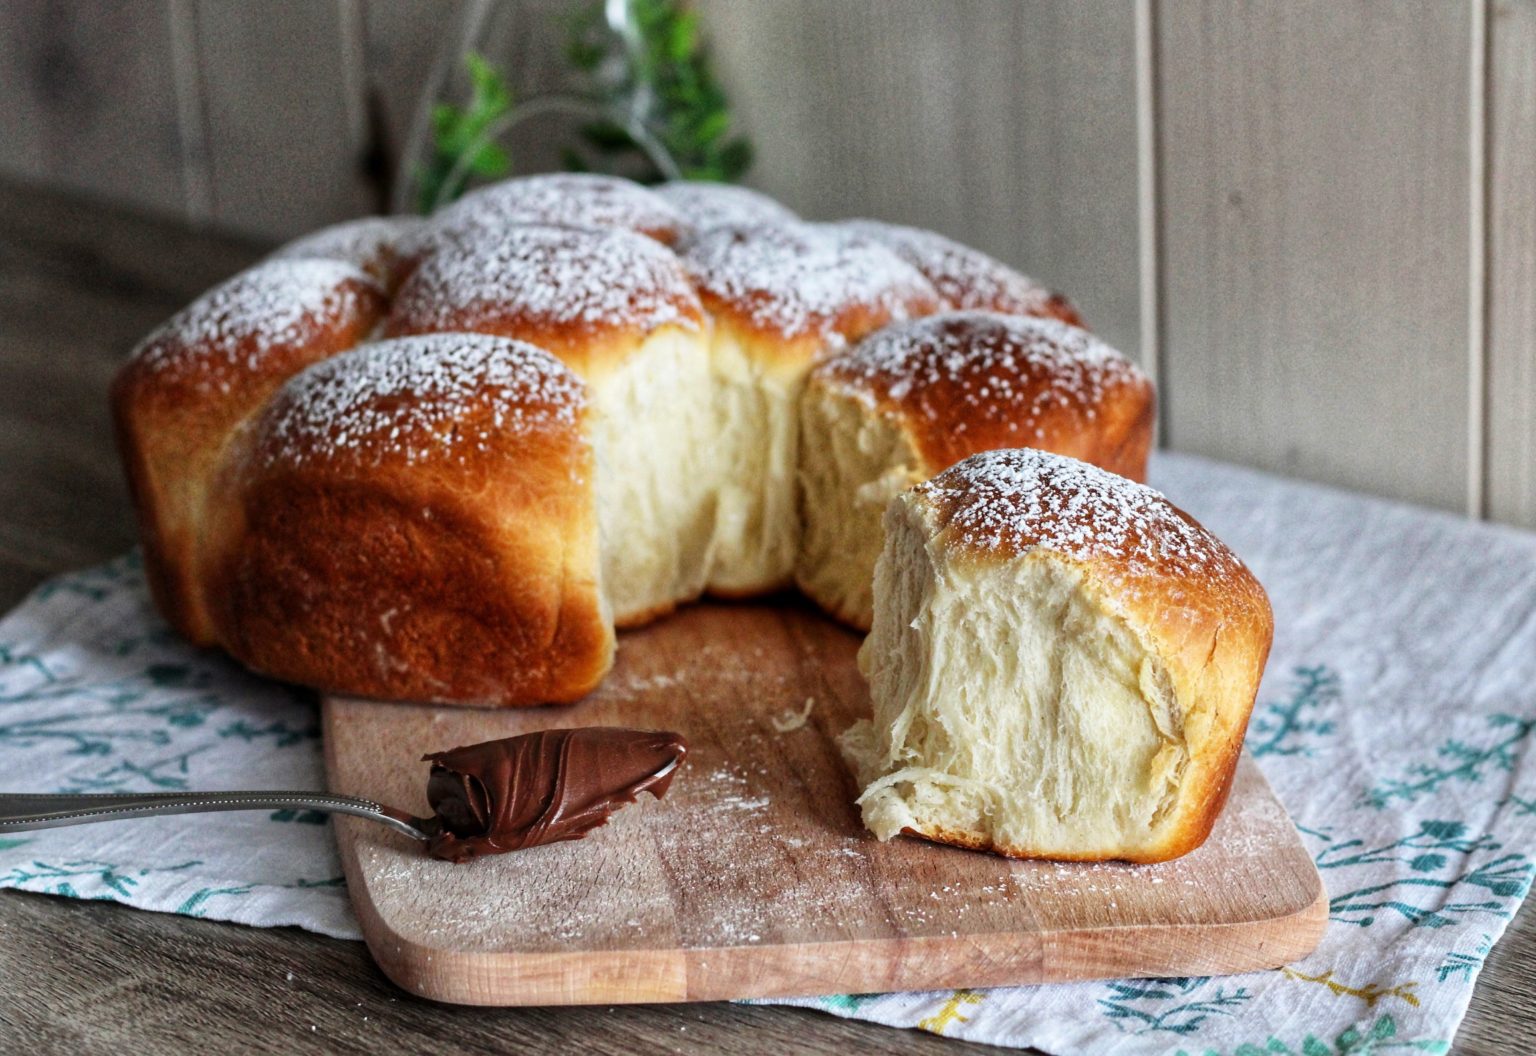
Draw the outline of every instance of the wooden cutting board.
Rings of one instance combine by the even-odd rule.
[[[855,662],[858,640],[804,607],[698,605],[644,631],[622,635],[616,668],[599,692],[574,707],[491,712],[331,699],[323,711],[330,787],[426,814],[424,752],[551,727],[610,724],[680,730],[692,747],[666,801],[644,797],[587,839],[456,866],[426,858],[419,843],[358,819],[338,818],[336,830],[349,888],[370,948],[385,973],[405,989],[436,1000],[485,1005],[651,1002],[1002,985],[1106,977],[1221,974],[1277,966],[1310,952],[1326,924],[1326,896],[1311,859],[1256,766],[1245,756],[1228,806],[1206,846],[1181,860],[1156,866],[1016,862],[905,838],[880,844],[862,828],[834,738],[869,708]],[[814,701],[805,727],[781,731],[773,722],[800,710]]]

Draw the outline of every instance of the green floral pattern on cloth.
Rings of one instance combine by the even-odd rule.
[[[1243,976],[1126,980],[1007,989],[814,997],[782,1002],[953,1037],[1067,1053],[1172,1054],[1187,1056],[1345,1056],[1447,1052],[1483,963],[1530,889],[1536,839],[1536,537],[1176,455],[1156,459],[1153,482],[1234,546],[1268,587],[1278,617],[1275,650],[1249,729],[1248,746],[1299,826],[1328,888],[1331,924],[1317,952],[1295,965]],[[0,759],[17,791],[89,791],[240,787],[320,788],[323,778],[315,711],[308,696],[250,676],[220,657],[187,648],[152,614],[138,561],[131,557],[47,583],[0,624]],[[221,815],[214,825],[183,819],[69,829],[0,838],[0,885],[260,925],[293,924],[335,936],[357,937],[325,817],[304,811]]]
[[[248,674],[222,657],[188,647],[152,611],[139,557],[131,555],[96,568],[49,581],[0,623],[0,762],[10,791],[47,792],[171,791],[192,788],[320,788],[324,784],[316,709],[307,695]],[[0,887],[130,904],[138,907],[259,925],[298,925],[334,936],[358,938],[330,832],[322,815],[279,811],[145,820],[131,824],[75,827],[0,839]]]

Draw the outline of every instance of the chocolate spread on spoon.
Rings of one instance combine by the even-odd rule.
[[[427,795],[441,828],[427,846],[431,856],[456,862],[582,837],[606,822],[611,814],[647,790],[659,799],[665,794],[688,749],[681,735],[667,732],[597,727],[542,731],[423,756],[432,763]]]

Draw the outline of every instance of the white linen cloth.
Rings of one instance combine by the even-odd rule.
[[[1069,1053],[1297,1056],[1447,1051],[1483,962],[1530,888],[1536,820],[1536,768],[1528,757],[1536,722],[1536,536],[1179,455],[1159,454],[1152,482],[1234,547],[1268,587],[1277,617],[1275,645],[1247,743],[1304,835],[1330,894],[1331,923],[1316,953],[1284,969],[1229,977],[1114,981],[987,990],[805,998],[786,1003],[955,1037]],[[7,790],[43,792],[324,786],[316,715],[308,699],[182,644],[153,613],[135,556],[48,582],[0,623],[0,765]],[[263,926],[295,925],[340,938],[358,938],[328,827],[320,815],[280,811],[90,826],[0,837],[0,885]]]

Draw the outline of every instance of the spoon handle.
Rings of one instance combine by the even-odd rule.
[[[429,822],[370,800],[315,792],[266,791],[229,791],[107,794],[30,794],[0,793],[0,833],[24,831],[97,822],[167,815],[224,811],[300,809],[351,815],[381,823],[417,839],[427,840],[431,836]]]

